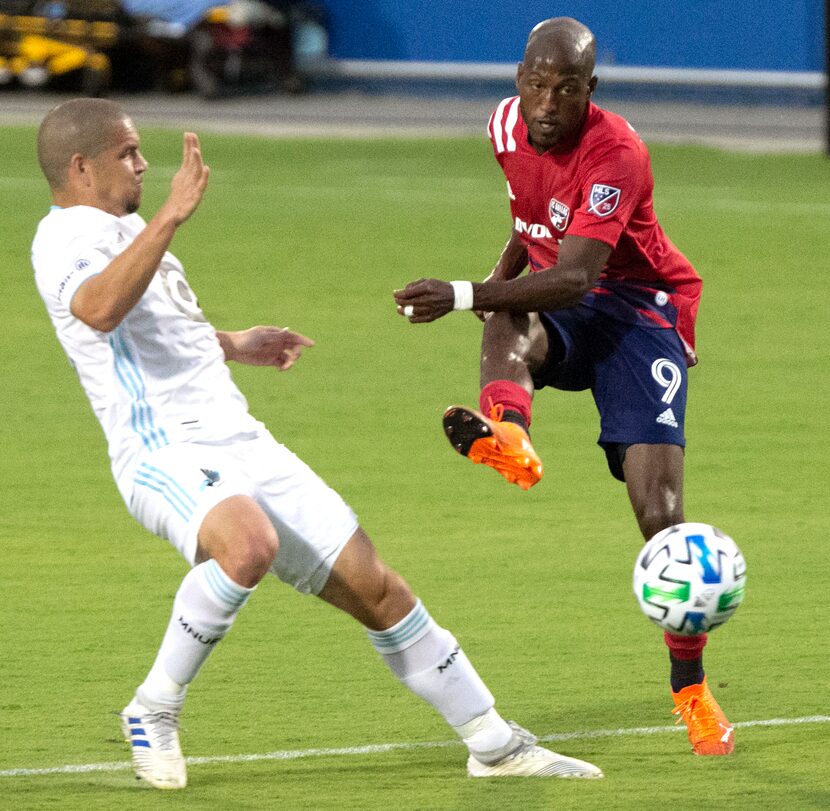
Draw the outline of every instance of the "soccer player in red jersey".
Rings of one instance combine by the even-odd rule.
[[[684,426],[688,366],[695,365],[694,324],[702,283],[694,268],[663,232],[652,209],[653,180],[647,148],[626,120],[593,104],[595,40],[589,28],[571,18],[551,18],[532,29],[517,75],[518,96],[502,100],[489,120],[488,131],[496,157],[505,174],[514,230],[491,274],[481,283],[421,279],[394,293],[399,312],[413,323],[427,323],[458,309],[475,310],[484,320],[481,360],[481,412],[455,405],[444,414],[444,430],[457,452],[489,466],[526,490],[542,478],[542,463],[528,440],[533,390],[548,386],[564,390],[591,390],[600,415],[600,443],[613,476],[624,482],[641,532],[647,540],[665,528],[685,521],[683,508]],[[695,753],[720,756],[734,751],[733,731],[707,686],[701,657],[707,635],[683,636],[666,633],[676,714],[685,721]]]

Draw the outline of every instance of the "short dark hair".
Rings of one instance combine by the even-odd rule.
[[[110,100],[94,98],[80,98],[65,102],[52,109],[44,118],[39,129],[37,141],[37,153],[40,166],[51,188],[60,189],[65,183],[69,164],[73,155],[81,154],[87,157],[94,157],[109,146],[111,133],[116,125],[129,117],[119,104]]]

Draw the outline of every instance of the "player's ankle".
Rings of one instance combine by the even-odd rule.
[[[527,422],[523,415],[519,412],[511,409],[505,409],[501,418],[501,422],[510,422],[518,425],[527,433],[529,433],[528,429],[529,427]]]
[[[462,725],[453,727],[472,755],[482,763],[491,763],[496,762],[507,755],[513,745],[513,732],[509,725],[494,708],[490,708],[487,712]]]

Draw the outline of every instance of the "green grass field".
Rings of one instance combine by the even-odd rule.
[[[544,482],[526,494],[453,455],[440,430],[440,414],[450,402],[476,403],[479,324],[467,313],[415,328],[396,315],[390,292],[420,275],[480,279],[490,269],[511,228],[502,178],[484,140],[281,141],[205,136],[202,145],[213,175],[206,200],[173,242],[209,319],[224,329],[266,323],[289,325],[318,341],[296,368],[283,375],[241,367],[233,372],[257,416],[348,499],[386,559],[403,573],[439,622],[452,629],[497,697],[499,710],[542,735],[573,735],[551,745],[599,764],[607,773],[604,781],[471,781],[464,772],[465,753],[436,713],[397,685],[352,620],[271,580],[265,581],[191,689],[181,736],[191,763],[189,789],[170,796],[135,784],[114,719],[151,663],[185,567],[172,550],[132,522],[111,481],[102,434],[57,341],[34,286],[28,256],[33,230],[50,202],[33,157],[33,129],[0,128],[0,199],[2,290],[2,627],[0,647],[0,807],[20,809],[206,808],[219,809],[439,809],[830,808],[830,726],[828,722],[828,537],[827,320],[830,162],[820,156],[758,156],[685,148],[653,147],[658,213],[669,234],[698,267],[706,282],[697,333],[701,363],[691,374],[688,432],[686,517],[719,525],[739,541],[748,562],[748,596],[733,621],[712,636],[705,661],[717,697],[738,728],[736,754],[726,759],[695,759],[683,732],[672,733],[665,647],[630,593],[630,573],[640,542],[622,486],[611,478],[595,445],[598,423],[589,395],[545,391],[536,398],[533,442],[547,464]],[[143,148],[150,162],[143,213],[149,215],[163,200],[181,150],[179,134],[147,131]],[[360,747],[399,745],[373,754]]]

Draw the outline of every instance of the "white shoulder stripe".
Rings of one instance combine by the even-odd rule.
[[[514,130],[518,119],[519,107],[519,100],[517,96],[511,104],[506,121],[506,149],[511,152],[516,150],[516,141],[514,135]]]
[[[511,100],[510,98],[502,100],[494,113],[492,126],[493,130],[493,139],[497,154],[500,154],[505,151],[503,136],[504,132],[502,122],[504,111]]]
[[[518,120],[519,110],[519,97],[511,97],[501,101],[492,116],[488,125],[488,131],[496,149],[497,154],[501,154],[506,151],[511,152],[516,150],[516,143],[514,132]]]

